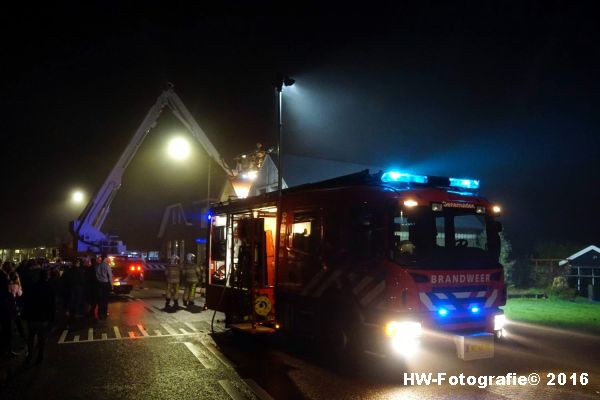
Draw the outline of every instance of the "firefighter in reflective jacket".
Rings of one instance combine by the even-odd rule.
[[[178,295],[180,283],[181,275],[181,269],[179,265],[179,257],[173,256],[170,261],[169,265],[167,266],[165,271],[166,281],[166,298],[165,309],[169,309],[171,298],[174,302],[173,306],[175,309],[179,307],[178,302]]]
[[[195,254],[189,253],[186,257],[186,261],[183,270],[183,283],[184,287],[183,300],[183,306],[194,306],[194,299],[196,288],[201,278],[201,272],[199,266],[195,262]]]

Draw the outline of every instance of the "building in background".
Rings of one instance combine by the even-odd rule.
[[[180,260],[184,260],[187,253],[194,253],[197,257],[199,263],[204,262],[206,251],[206,240],[208,223],[207,200],[195,201],[188,204],[180,203],[175,203],[168,206],[164,210],[158,234],[161,244],[161,252],[160,261],[166,262],[173,256],[179,256]],[[212,203],[217,199],[211,199]]]
[[[594,287],[600,286],[600,248],[593,245],[587,247],[559,262],[560,267],[566,268],[569,285],[577,290],[578,294],[584,296],[588,295],[588,285],[592,285],[592,291],[594,291]]]
[[[10,261],[15,263],[19,263],[24,260],[39,258],[43,258],[54,262],[59,256],[59,247],[37,246],[39,247],[20,248],[4,249],[0,249],[0,260],[5,261]]]

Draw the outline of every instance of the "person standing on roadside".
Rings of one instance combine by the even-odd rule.
[[[173,308],[176,310],[179,306],[178,301],[178,295],[181,277],[181,269],[179,265],[179,257],[173,256],[170,261],[169,265],[167,266],[165,271],[166,283],[166,297],[165,310],[169,309],[171,298],[174,302]]]
[[[66,271],[63,276],[68,293],[69,291],[68,314],[68,319],[71,323],[75,317],[80,317],[83,313],[84,291],[86,282],[85,271],[81,265],[82,263],[80,259],[76,259],[73,264],[73,266]]]
[[[13,265],[12,271],[9,274],[9,281],[8,288],[10,296],[10,311],[11,319],[15,324],[20,337],[24,340],[26,336],[21,318],[22,300],[23,292],[19,276]]]
[[[9,284],[10,280],[8,275],[5,271],[5,268],[0,268],[0,324],[1,338],[0,336],[1,343],[0,343],[2,355],[10,357],[18,355],[12,351],[12,321],[10,311],[10,301]]]
[[[89,314],[92,318],[96,318],[97,295],[98,287],[95,270],[98,263],[96,257],[92,257],[90,261],[89,266],[85,268],[86,283],[85,290],[85,294],[86,300],[89,305]]]
[[[50,329],[50,324],[54,321],[56,312],[56,294],[54,289],[48,282],[49,276],[48,271],[41,269],[39,273],[32,276],[32,284],[29,290],[24,293],[24,300],[23,315],[28,324],[27,347],[28,351],[25,363],[29,364],[33,357],[35,339],[37,338],[37,346],[38,352],[37,359],[37,363],[42,363],[46,338]]]
[[[111,268],[107,262],[107,255],[104,253],[97,259],[98,263],[95,268],[95,274],[97,282],[98,319],[105,319],[108,314],[108,299],[112,286],[112,281],[113,281]]]
[[[194,300],[196,288],[201,277],[201,272],[199,266],[195,262],[195,256],[192,252],[186,255],[186,261],[183,270],[184,291],[183,294],[183,306],[194,306]]]

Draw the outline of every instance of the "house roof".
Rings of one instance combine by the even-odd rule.
[[[569,262],[591,251],[596,251],[594,252],[600,253],[600,248],[594,245],[591,245],[587,247],[561,261],[559,263],[560,266],[564,265]]]
[[[257,178],[253,183],[249,191],[249,196],[255,196],[263,193],[277,190],[278,180],[278,170],[277,166],[269,154],[267,155],[264,160],[258,173]],[[288,188],[286,181],[282,177],[282,188]]]
[[[165,208],[158,235],[159,239],[163,237],[168,223],[169,218],[172,212],[179,212],[185,225],[192,225],[187,219],[185,211],[181,203],[176,203],[170,205]]]

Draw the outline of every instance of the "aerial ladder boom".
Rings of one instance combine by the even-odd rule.
[[[78,219],[71,222],[70,229],[74,239],[74,248],[77,252],[94,251],[104,251],[106,247],[114,247],[107,244],[109,237],[100,230],[110,210],[110,206],[116,194],[122,183],[122,176],[150,131],[156,125],[157,121],[165,107],[168,107],[216,163],[220,165],[228,176],[233,176],[234,172],[220,155],[174,90],[171,84],[161,94],[148,112],[132,138],[101,187],[88,204]],[[118,248],[112,248],[109,252],[119,252],[125,250],[121,243]]]

